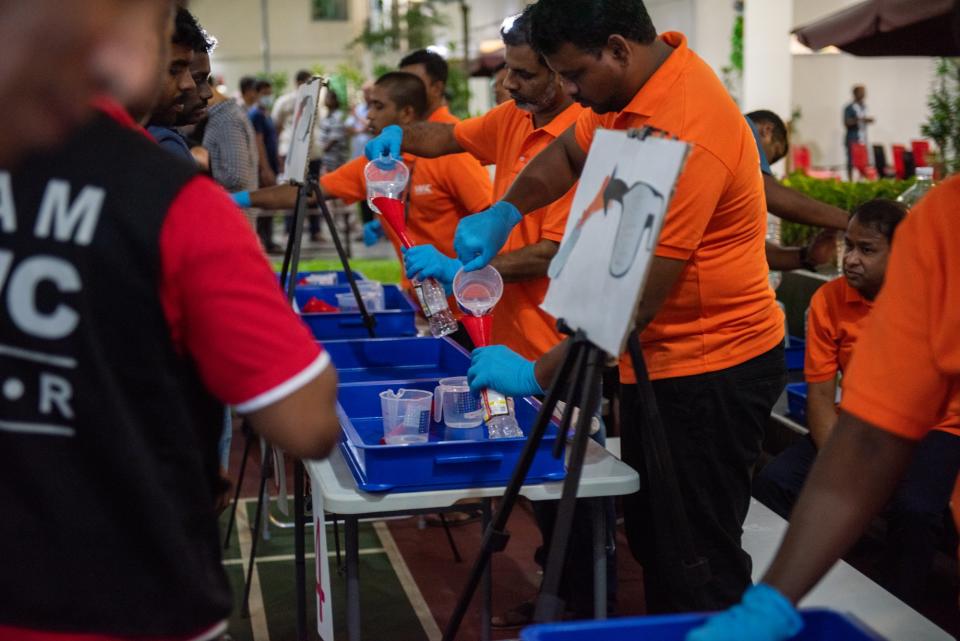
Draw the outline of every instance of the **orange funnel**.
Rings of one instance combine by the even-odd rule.
[[[479,317],[465,314],[461,319],[471,339],[476,347],[484,347],[490,345],[491,341],[493,314],[488,314]]]
[[[374,207],[381,213],[382,217],[400,239],[405,248],[409,248],[414,245],[407,236],[405,232],[406,226],[404,212],[404,204],[401,200],[382,196],[372,198]]]

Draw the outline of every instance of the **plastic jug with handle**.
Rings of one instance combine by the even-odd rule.
[[[392,390],[386,390],[380,393],[381,407],[383,419],[384,440],[385,444],[404,444],[424,442],[429,440],[430,418],[433,396],[432,392],[420,390],[401,389],[396,393]]]
[[[442,378],[434,392],[434,421],[439,422],[444,422],[448,428],[475,428],[483,423],[483,410],[478,396],[471,391],[465,376]]]

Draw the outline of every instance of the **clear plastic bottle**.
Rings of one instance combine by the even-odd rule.
[[[488,435],[490,439],[523,437],[524,434],[515,417],[513,400],[491,389],[485,389],[481,394],[482,401],[484,408],[484,417],[488,430]]]
[[[429,323],[431,334],[435,337],[440,337],[452,334],[458,330],[458,324],[449,307],[443,286],[436,280],[431,278],[420,281],[413,281],[414,290],[423,313]]]
[[[934,171],[932,167],[920,167],[916,169],[916,182],[898,197],[897,201],[911,208],[922,199],[925,194],[932,189],[935,185],[933,178]]]

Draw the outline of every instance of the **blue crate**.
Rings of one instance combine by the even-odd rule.
[[[373,313],[376,320],[375,333],[377,337],[416,336],[415,317],[415,307],[397,285],[384,285],[384,302],[385,310]],[[363,338],[370,337],[359,312],[338,313],[301,313],[301,318],[310,328],[314,336],[320,340]],[[337,306],[336,294],[352,291],[348,285],[315,288],[301,287],[295,291],[295,299],[301,309],[311,297],[315,297],[332,305]]]
[[[509,480],[526,444],[526,437],[488,440],[485,426],[471,429],[451,429],[431,420],[431,430],[428,442],[391,445],[381,444],[383,429],[379,393],[387,389],[418,389],[434,392],[437,380],[411,380],[362,384],[342,385],[338,392],[338,414],[343,431],[341,449],[360,489],[370,492],[408,492],[441,489],[505,485]],[[527,483],[562,480],[565,475],[564,460],[552,458],[552,449],[558,432],[556,424],[549,426],[536,454],[527,477]],[[540,405],[534,398],[515,399],[516,417],[525,433],[532,429]]]
[[[801,424],[806,426],[807,396],[807,383],[791,383],[786,386],[788,405],[788,413],[791,418]]]
[[[305,271],[297,272],[296,277],[297,283],[301,279],[314,274],[325,275],[332,275],[333,281],[330,285],[297,285],[298,288],[304,287],[308,288],[315,287],[320,287],[338,285],[344,285],[348,284],[346,272],[342,271]],[[353,270],[352,272],[355,280],[366,280],[366,277],[360,272]],[[276,276],[279,283],[280,273],[277,271]]]
[[[382,381],[427,379],[434,380],[446,377],[465,375],[470,363],[470,357],[467,351],[448,338],[413,337],[408,338],[359,339],[338,341],[324,341],[324,345],[338,371],[340,384],[365,383]]]
[[[609,621],[593,621],[538,625],[525,628],[521,634],[521,641],[636,641],[683,641],[688,632],[703,623],[708,614],[682,614],[614,619]],[[832,641],[840,639],[844,641],[884,641],[883,638],[852,617],[824,609],[810,609],[801,611],[805,626],[791,641]]]
[[[803,338],[790,336],[790,346],[785,348],[785,352],[786,366],[788,371],[802,371],[804,367],[805,349],[805,342]]]

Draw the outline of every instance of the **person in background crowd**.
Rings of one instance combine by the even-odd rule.
[[[277,150],[278,143],[275,128],[265,105],[269,103],[268,96],[272,94],[272,87],[268,81],[260,80],[247,76],[240,80],[241,99],[248,110],[248,115],[256,135],[258,158],[259,187],[268,187],[276,184],[277,175],[280,171]],[[275,254],[283,249],[273,241],[273,217],[261,215],[256,220],[256,230],[266,251]]]
[[[0,307],[0,342],[10,349],[2,364],[5,380],[23,381],[19,392],[8,394],[0,414],[0,503],[6,516],[0,523],[5,570],[0,579],[0,641],[58,641],[78,637],[111,641],[135,638],[220,639],[233,603],[221,560],[214,500],[220,487],[216,449],[221,430],[222,402],[237,404],[258,433],[299,457],[325,456],[338,440],[339,427],[334,412],[337,378],[328,356],[288,307],[252,234],[220,188],[158,147],[117,103],[101,97],[94,117],[68,135],[58,148],[24,157],[16,169],[1,176],[17,205],[17,225],[0,234],[0,249],[11,257],[9,278],[27,288],[24,300]],[[153,75],[158,86],[167,66],[173,2],[150,0],[151,15],[138,11],[158,31],[153,41],[162,43],[151,69],[135,70],[136,77]],[[65,184],[74,195],[71,222],[45,216]],[[118,86],[131,87],[130,79],[118,79]],[[107,58],[119,49],[109,42]]]
[[[235,101],[219,92],[217,88],[213,87],[203,139],[203,147],[208,151],[211,176],[229,193],[254,190],[258,187],[258,145],[256,135],[244,109]]]
[[[310,175],[316,179],[321,175],[335,171],[345,164],[349,159],[349,134],[345,123],[346,117],[341,107],[340,99],[336,91],[328,87],[325,92],[324,99],[326,115],[318,121],[314,142],[320,147],[322,153],[311,162]],[[310,218],[310,239],[318,243],[321,239],[319,217],[313,214]],[[341,215],[347,220],[349,212],[340,201],[336,200],[332,204],[333,215]],[[349,229],[345,221],[345,228],[348,234]]]
[[[823,285],[811,299],[807,325],[804,374],[807,382],[807,425],[811,434],[780,454],[754,479],[754,497],[787,519],[819,450],[827,441],[837,421],[838,378],[846,371],[884,280],[895,231],[906,214],[906,207],[892,201],[877,199],[863,204],[854,212],[845,236],[846,250],[843,261],[843,277]],[[922,595],[943,527],[943,519],[960,465],[960,409],[953,404],[944,418],[917,445],[912,463],[886,510],[889,523],[885,558],[890,572],[885,582],[892,592],[909,603],[915,603]]]
[[[867,126],[875,122],[874,118],[867,115],[867,109],[865,104],[866,88],[862,85],[855,85],[852,89],[853,100],[843,108],[843,121],[845,129],[844,145],[846,150],[848,180],[853,181],[853,170],[852,145],[857,143],[867,145]]]
[[[312,78],[312,72],[305,70],[299,70],[295,76],[295,87],[275,100],[271,112],[271,117],[275,125],[278,139],[278,152],[281,166],[285,163],[293,135],[291,127],[295,110],[297,93],[300,87]]]
[[[351,149],[350,154],[351,159],[363,156],[365,145],[371,138],[368,128],[367,116],[373,83],[368,81],[362,85],[362,100],[356,103],[346,121],[347,126],[350,136]],[[361,223],[365,225],[374,219],[374,214],[365,200],[361,200],[359,206]]]
[[[848,216],[846,211],[816,200],[780,184],[770,167],[784,157],[789,149],[789,144],[787,127],[778,115],[768,110],[758,110],[745,114],[757,144],[768,212],[789,221],[827,228],[818,234],[804,247],[786,247],[767,241],[766,252],[769,269],[777,271],[789,271],[799,269],[816,270],[817,266],[832,262],[836,255],[836,236],[833,230],[846,228]]]
[[[0,67],[0,114],[5,125],[0,130],[0,167],[10,167],[27,151],[53,146],[92,114],[90,99],[100,90],[106,76],[102,64],[103,45],[115,34],[118,20],[135,5],[137,10],[149,7],[150,1],[97,0],[64,3],[60,0],[37,0],[30,2],[0,2],[0,39],[3,43],[3,63]]]
[[[684,35],[670,32],[658,35],[641,0],[541,0],[531,8],[533,45],[564,80],[564,89],[585,108],[575,123],[525,166],[502,199],[489,210],[461,220],[454,245],[467,271],[481,267],[494,257],[523,216],[565,195],[580,175],[596,129],[653,126],[692,144],[683,172],[678,179],[636,315],[636,325],[697,554],[708,561],[710,578],[702,585],[686,583],[682,570],[668,564],[676,534],[659,530],[665,519],[654,511],[645,488],[624,500],[624,513],[631,550],[642,564],[648,613],[718,608],[733,603],[750,583],[751,560],[741,545],[742,526],[750,502],[750,482],[768,417],[786,382],[783,318],[769,286],[765,254],[766,210],[759,160],[749,126],[713,70],[688,48]],[[471,388],[492,387],[510,395],[538,392],[551,380],[566,351],[566,341],[536,362],[483,349],[474,351],[472,368],[485,374],[471,377]],[[638,426],[641,393],[628,357],[621,361],[622,454],[625,461],[639,470],[645,467]],[[488,354],[496,354],[497,368],[484,365]],[[584,305],[602,304],[585,294]]]
[[[483,115],[456,123],[420,122],[402,128],[390,127],[368,145],[368,156],[397,155],[402,151],[429,158],[467,151],[484,165],[496,164],[493,198],[501,197],[524,165],[577,120],[582,110],[563,90],[563,81],[531,46],[529,11],[505,21],[500,33],[505,46],[505,77],[502,85],[512,99]],[[527,359],[537,359],[563,340],[553,317],[540,309],[548,286],[547,269],[562,240],[575,188],[571,188],[564,198],[525,217],[491,264],[498,270],[506,283],[493,322],[492,340]],[[593,614],[592,557],[573,554],[562,582],[562,596],[577,618],[589,618]],[[411,278],[433,277],[448,285],[463,264],[431,245],[413,247],[405,253],[406,274]],[[534,511],[545,542],[537,554],[538,562],[545,563],[557,502],[534,502]],[[532,622],[534,603],[529,600],[493,618],[495,627],[517,627]],[[590,546],[592,529],[589,510],[577,507],[572,546]],[[611,610],[616,603],[616,572],[615,553],[608,554],[609,601]],[[498,371],[501,363],[491,357],[489,367]]]
[[[495,104],[499,105],[510,100],[511,99],[510,92],[504,88],[504,81],[508,73],[508,72],[505,62],[494,73],[492,82]]]
[[[440,122],[454,124],[460,120],[452,114],[446,104],[446,85],[449,73],[448,65],[445,59],[437,53],[428,49],[422,49],[410,53],[402,58],[398,66],[399,71],[411,73],[419,77],[427,89],[427,122]]]
[[[794,606],[816,585],[839,558],[858,540],[874,516],[888,503],[922,441],[943,418],[945,410],[960,397],[960,295],[957,278],[960,273],[960,222],[955,207],[960,197],[960,178],[952,177],[928,193],[899,226],[883,286],[866,323],[844,378],[839,417],[819,453],[790,516],[790,523],[774,559],[759,583],[748,589],[737,606],[712,617],[705,625],[687,635],[687,641],[738,641],[745,638],[784,641],[795,636],[805,624]],[[960,523],[958,505],[953,504],[954,520]]]
[[[217,44],[216,39],[209,35],[201,26],[197,25],[203,37],[203,46],[194,51],[193,59],[190,65],[190,72],[195,84],[195,90],[188,92],[183,112],[177,123],[180,132],[186,140],[192,155],[204,172],[210,173],[209,153],[202,145],[209,105],[213,95],[210,55]]]
[[[197,94],[197,88],[190,70],[195,51],[205,49],[207,45],[206,37],[193,16],[183,7],[177,9],[175,28],[172,40],[170,65],[162,86],[160,97],[152,113],[147,130],[157,141],[161,147],[185,160],[193,162],[193,157],[185,139],[174,127],[184,115],[186,103],[191,92]]]

